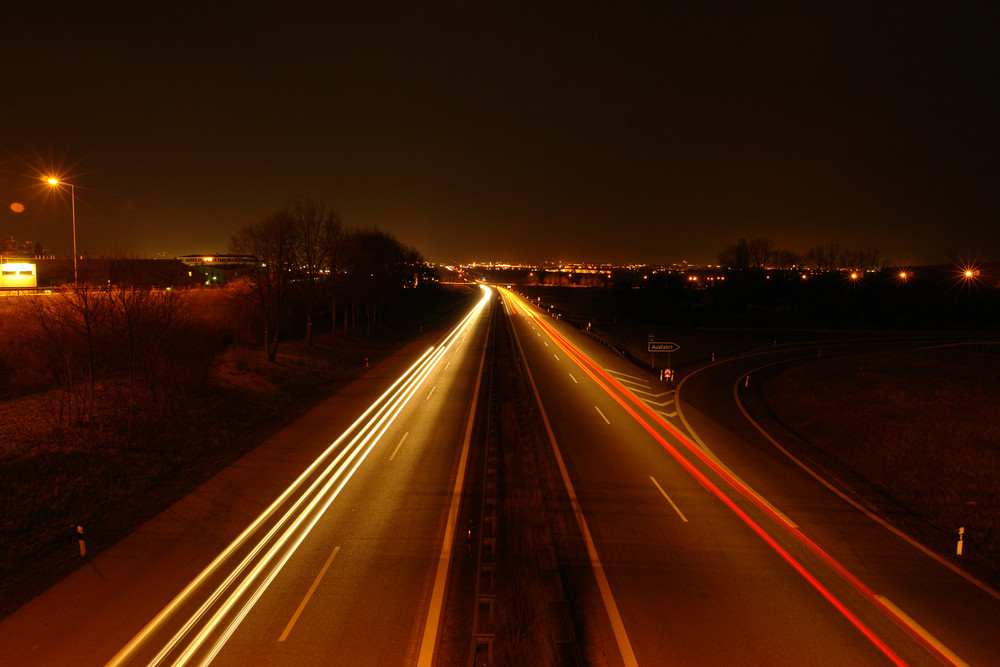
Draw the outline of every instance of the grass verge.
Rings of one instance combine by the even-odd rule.
[[[972,351],[961,347],[871,353],[824,359],[792,368],[768,379],[759,391],[769,413],[791,434],[806,457],[844,481],[869,507],[928,547],[997,587],[1000,581],[1000,446],[1000,354]],[[959,527],[965,527],[964,555],[959,559],[955,554]]]

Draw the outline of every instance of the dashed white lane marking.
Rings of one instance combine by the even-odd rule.
[[[341,548],[337,546],[329,557],[306,594],[279,638],[277,642],[284,642],[306,605]]]
[[[676,512],[684,522],[688,522],[688,520],[680,509],[669,496],[662,487],[653,476],[649,476],[650,479],[663,496],[670,504]]]
[[[610,425],[610,423],[611,423],[599,408],[599,407],[595,405],[595,409],[601,417],[606,423]]]
[[[392,461],[396,455],[405,440],[408,436],[408,432],[404,433],[404,434],[391,455],[389,460]]]

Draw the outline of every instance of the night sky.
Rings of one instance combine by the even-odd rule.
[[[71,247],[69,200],[38,180],[53,167],[76,186],[79,249],[92,255],[152,256],[226,252],[230,235],[246,221],[261,219],[297,195],[326,203],[350,226],[386,230],[435,261],[714,262],[718,251],[742,238],[771,237],[777,248],[801,252],[832,241],[850,249],[878,248],[883,258],[902,265],[946,264],[950,250],[981,261],[1000,260],[998,140],[998,11],[993,3],[927,3],[481,2],[413,3],[191,3],[21,3],[0,10],[0,236],[35,241],[64,256]]]

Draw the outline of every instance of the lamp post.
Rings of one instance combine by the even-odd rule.
[[[75,188],[73,184],[57,179],[59,178],[51,177],[46,180],[51,186],[57,186],[61,184],[69,186],[71,193],[71,211],[72,221],[73,243],[73,258],[74,280],[74,284],[78,282],[77,255],[77,248],[75,224]]]

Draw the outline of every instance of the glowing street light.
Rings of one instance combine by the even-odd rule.
[[[69,186],[71,193],[71,211],[72,221],[73,243],[73,257],[74,279],[74,284],[78,282],[77,257],[77,248],[75,224],[75,189],[74,184],[62,181],[55,177],[50,177],[45,180],[53,187],[61,185],[65,185]]]
[[[980,270],[974,265],[965,264],[965,266],[959,267],[958,280],[962,281],[967,288],[968,300],[969,338],[969,348],[971,351],[971,333],[973,325],[972,288],[974,283],[978,281],[980,274]]]

